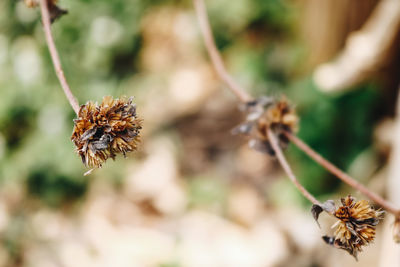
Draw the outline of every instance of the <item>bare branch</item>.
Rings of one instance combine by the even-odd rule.
[[[285,171],[289,178],[292,182],[302,194],[305,197],[312,203],[315,205],[321,206],[322,204],[310,193],[300,184],[290,167],[278,143],[278,141],[271,129],[267,129],[268,138],[269,140],[278,160],[284,171]]]
[[[285,132],[286,137],[292,142],[300,149],[304,152],[320,165],[337,177],[344,182],[360,192],[381,206],[387,211],[396,215],[400,215],[400,210],[391,203],[375,193],[371,191],[366,187],[358,182],[347,174],[335,166],[330,162],[324,158],[301,140],[297,137],[291,133]]]
[[[223,82],[225,82],[230,90],[239,98],[241,102],[247,102],[252,100],[253,98],[230,76],[225,67],[221,56],[216,46],[215,42],[209,22],[206,8],[203,0],[193,0],[201,31],[204,39],[205,45],[215,69],[216,69],[217,73]]]
[[[72,93],[66,79],[61,65],[60,60],[54,41],[51,30],[51,25],[49,12],[48,8],[48,4],[47,0],[40,0],[40,5],[42,17],[42,21],[45,33],[46,40],[49,50],[54,66],[55,71],[66,96],[70,104],[77,115],[79,111],[79,105],[77,100]]]

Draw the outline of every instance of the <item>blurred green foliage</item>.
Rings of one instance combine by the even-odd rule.
[[[28,176],[27,181],[28,192],[36,196],[42,200],[48,205],[56,207],[63,203],[67,202],[72,199],[82,197],[86,189],[87,183],[82,179],[78,180],[74,180],[67,176],[59,173],[53,169],[48,169],[48,167],[41,168],[34,169]]]
[[[206,176],[202,177],[195,177],[190,179],[189,188],[189,197],[190,195],[189,204],[190,207],[198,207],[209,208],[223,212],[225,207],[227,195],[227,185],[217,178],[219,177]]]

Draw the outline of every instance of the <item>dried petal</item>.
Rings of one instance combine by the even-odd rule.
[[[282,98],[278,100],[271,97],[262,97],[260,98],[249,102],[241,106],[241,110],[247,113],[246,121],[233,129],[232,133],[237,134],[243,134],[247,135],[251,138],[249,142],[250,147],[260,152],[269,154],[273,156],[275,153],[270,144],[267,132],[269,128],[275,133],[278,138],[280,147],[282,148],[286,148],[289,142],[288,138],[284,135],[284,131],[292,132],[297,130],[298,119],[292,107],[288,103],[286,99]]]
[[[51,23],[52,23],[64,15],[68,14],[68,10],[60,8],[59,6],[55,4],[51,4],[51,0],[48,5],[50,15],[50,19]]]

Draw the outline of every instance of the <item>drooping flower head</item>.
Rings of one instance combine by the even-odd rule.
[[[247,103],[242,109],[242,110],[247,113],[246,121],[234,129],[233,132],[235,134],[239,133],[248,135],[250,137],[249,146],[254,149],[263,153],[267,153],[271,155],[275,154],[268,139],[267,129],[271,129],[275,133],[279,140],[279,144],[281,148],[285,148],[289,142],[289,141],[284,134],[284,131],[293,132],[297,130],[298,118],[293,107],[288,102],[284,97],[277,99],[270,97],[263,97]]]
[[[132,98],[126,99],[127,98],[114,99],[110,96],[105,96],[100,106],[90,101],[80,107],[78,119],[74,119],[74,128],[71,139],[75,144],[77,152],[81,157],[83,162],[87,167],[98,168],[109,158],[115,159],[116,154],[120,153],[126,156],[126,153],[135,151],[140,140],[141,120],[137,118],[136,109],[136,105],[132,103]]]
[[[334,224],[333,228],[335,228],[334,236],[323,236],[323,240],[327,243],[341,249],[345,250],[357,259],[358,253],[362,251],[362,247],[367,245],[374,240],[376,230],[376,226],[383,217],[384,211],[380,210],[376,210],[372,207],[370,205],[367,200],[356,201],[351,195],[341,199],[342,206],[335,208],[333,201],[327,201],[322,206],[314,205],[312,211],[315,218],[318,219],[318,215],[322,210],[326,211],[336,217],[339,220]]]

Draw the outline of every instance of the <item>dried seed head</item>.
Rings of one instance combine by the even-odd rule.
[[[111,96],[105,96],[100,106],[91,102],[80,107],[78,119],[74,119],[74,128],[71,139],[74,143],[77,151],[85,165],[92,168],[99,168],[109,158],[115,159],[116,154],[121,153],[125,156],[129,152],[135,151],[140,140],[141,120],[137,118],[135,104],[132,104],[132,98],[127,99],[123,98],[114,100]]]
[[[241,109],[248,114],[245,122],[236,127],[233,131],[234,134],[247,134],[250,138],[249,145],[256,150],[265,153],[272,155],[275,154],[268,139],[267,129],[271,129],[279,139],[280,148],[285,148],[289,142],[283,132],[285,131],[292,132],[297,131],[298,118],[293,108],[284,97],[278,100],[271,97],[263,97],[253,101],[249,102]]]
[[[68,11],[59,7],[57,4],[57,0],[47,0],[50,17],[51,23],[52,23],[59,18],[64,15],[68,13]],[[25,5],[30,8],[33,8],[38,6],[39,4],[39,0],[24,0]]]
[[[372,242],[375,236],[375,229],[380,219],[382,219],[384,212],[380,210],[376,210],[369,205],[368,201],[365,200],[357,201],[350,195],[341,199],[342,206],[336,209],[331,209],[327,210],[324,205],[320,206],[314,204],[312,210],[316,210],[316,206],[332,215],[339,219],[332,228],[336,228],[333,236],[324,236],[323,240],[327,243],[341,249],[345,250],[357,259],[357,254],[362,251],[362,247],[367,245]]]

